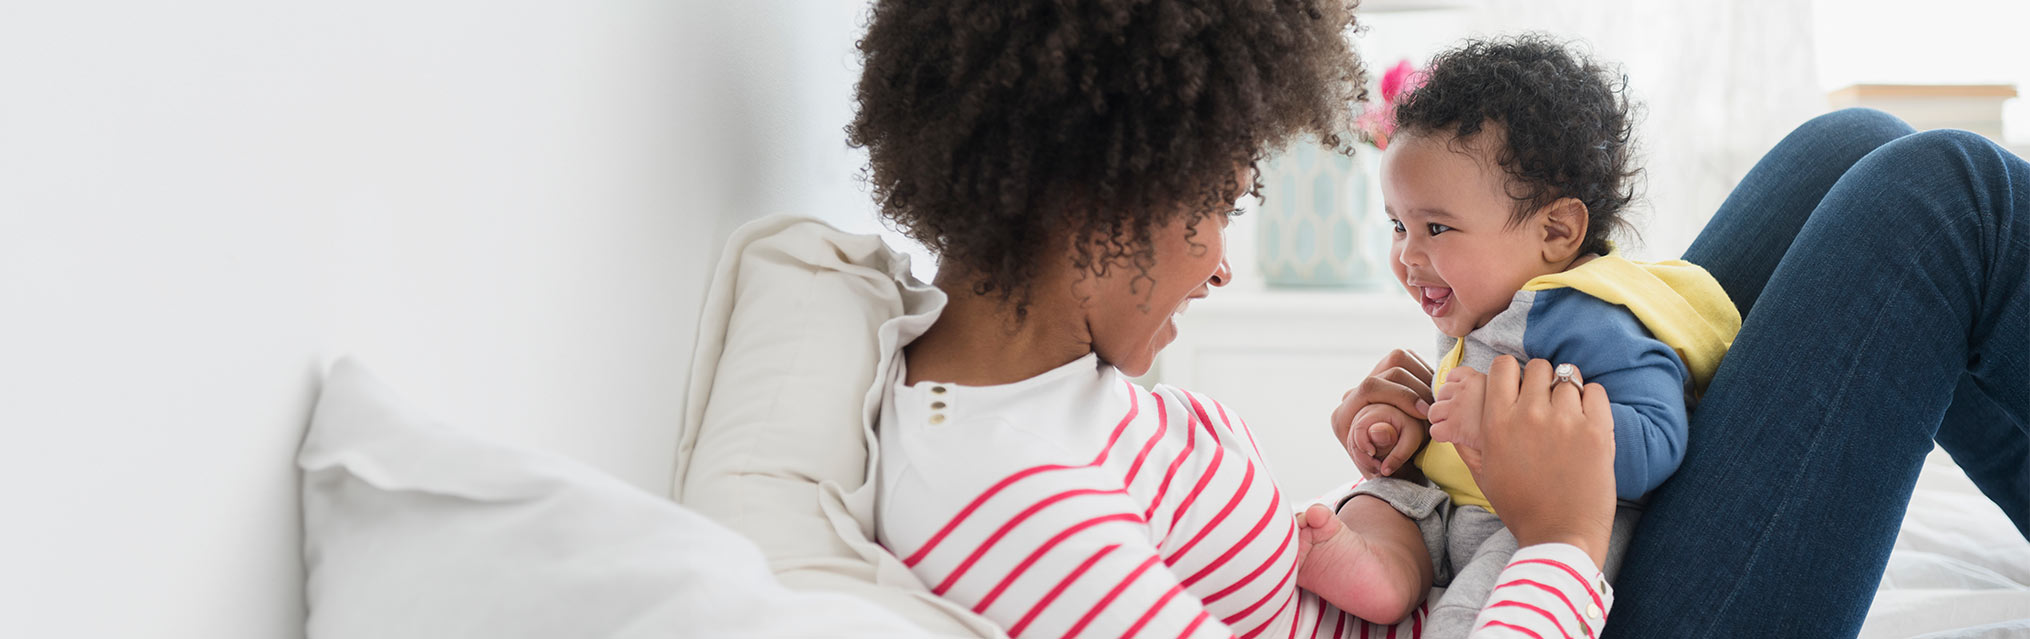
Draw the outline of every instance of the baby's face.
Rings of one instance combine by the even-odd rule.
[[[1514,201],[1504,190],[1508,180],[1494,158],[1502,142],[1502,131],[1491,125],[1463,143],[1446,133],[1400,135],[1392,140],[1381,162],[1382,188],[1387,214],[1394,227],[1390,264],[1396,278],[1444,334],[1458,338],[1483,325],[1508,307],[1515,293],[1528,279],[1558,270],[1545,256],[1543,237],[1535,221],[1509,224]]]

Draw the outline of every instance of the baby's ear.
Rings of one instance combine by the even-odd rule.
[[[1542,259],[1549,263],[1564,264],[1576,258],[1587,234],[1589,222],[1588,208],[1583,202],[1575,198],[1566,197],[1559,199],[1544,207],[1541,221],[1538,226],[1540,237],[1542,241]]]

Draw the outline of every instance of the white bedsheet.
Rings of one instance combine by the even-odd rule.
[[[1996,505],[1987,499],[1943,452],[1935,449],[1926,463],[1874,603],[1860,636],[1868,639],[1897,637],[2030,637],[2030,545]]]

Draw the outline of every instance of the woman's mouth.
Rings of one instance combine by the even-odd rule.
[[[1423,311],[1428,315],[1434,318],[1440,317],[1449,312],[1452,299],[1452,289],[1440,287],[1418,287],[1420,303]]]

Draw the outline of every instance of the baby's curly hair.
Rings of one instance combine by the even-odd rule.
[[[1348,130],[1351,104],[1364,98],[1365,71],[1347,41],[1355,2],[1335,0],[880,0],[858,45],[865,59],[854,121],[846,128],[849,144],[870,151],[865,178],[885,218],[938,255],[942,266],[972,280],[975,294],[996,293],[1025,312],[1030,282],[1058,238],[1108,238],[1097,245],[1075,240],[1074,267],[1104,274],[1114,264],[1133,265],[1145,279],[1153,260],[1152,228],[1176,219],[1229,213],[1242,192],[1235,173],[1307,132],[1337,150],[1352,152],[1339,133]]]
[[[1633,120],[1625,76],[1538,33],[1496,39],[1473,40],[1433,57],[1424,84],[1401,98],[1394,112],[1399,130],[1418,134],[1449,133],[1455,141],[1469,139],[1491,122],[1500,125],[1504,139],[1496,160],[1510,177],[1509,192],[1516,204],[1510,223],[1519,224],[1538,209],[1566,196],[1585,203],[1590,221],[1581,252],[1606,254],[1610,238],[1628,228],[1624,215],[1635,198],[1635,183],[1641,172],[1632,159]]]

